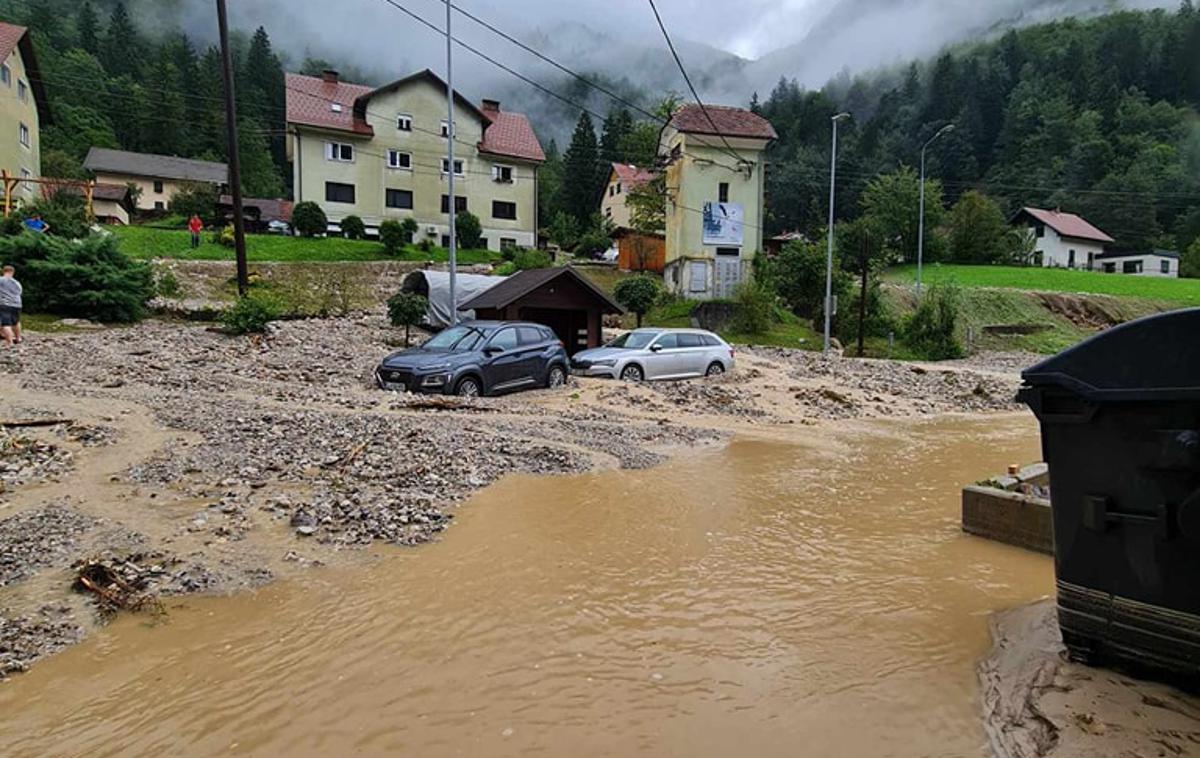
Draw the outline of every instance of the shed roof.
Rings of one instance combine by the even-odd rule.
[[[100,172],[217,184],[225,184],[228,180],[228,168],[226,164],[171,156],[130,152],[92,146],[84,162],[84,167],[93,172]]]
[[[1053,229],[1062,236],[1108,243],[1114,242],[1113,238],[1077,215],[1056,210],[1047,210],[1030,207],[1025,207],[1017,214],[1018,218],[1026,214],[1041,223]]]
[[[578,283],[600,303],[602,310],[609,313],[624,313],[624,309],[594,284],[571,267],[567,266],[522,271],[507,278],[502,282],[462,304],[461,309],[483,310],[505,308],[536,290],[559,279],[566,277]]]

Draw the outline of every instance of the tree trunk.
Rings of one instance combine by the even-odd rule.
[[[637,328],[642,328],[642,322],[643,314],[640,312],[636,312],[636,324]]]
[[[405,324],[405,344],[406,348],[409,346],[410,342],[409,332],[410,328],[409,324]]]

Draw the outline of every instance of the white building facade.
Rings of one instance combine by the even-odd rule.
[[[1033,264],[1041,267],[1092,270],[1097,269],[1096,261],[1114,240],[1108,235],[1077,215],[1054,210],[1046,210],[1028,207],[1022,209],[1014,219],[1014,224],[1028,228],[1035,241]]]
[[[1179,278],[1179,255],[1173,251],[1156,250],[1148,253],[1110,253],[1097,257],[1095,270],[1109,273],[1162,278]]]

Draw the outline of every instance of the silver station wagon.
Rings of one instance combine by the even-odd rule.
[[[579,376],[617,378],[627,381],[683,379],[724,374],[734,368],[734,349],[712,332],[694,329],[673,329],[643,328],[626,333],[604,346],[579,352],[571,360],[572,373]]]

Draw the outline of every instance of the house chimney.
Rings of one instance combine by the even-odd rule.
[[[323,82],[335,84],[339,82],[339,72],[332,69],[324,69],[321,76]]]
[[[497,113],[501,110],[499,101],[491,99],[482,99],[482,110],[485,112]]]

